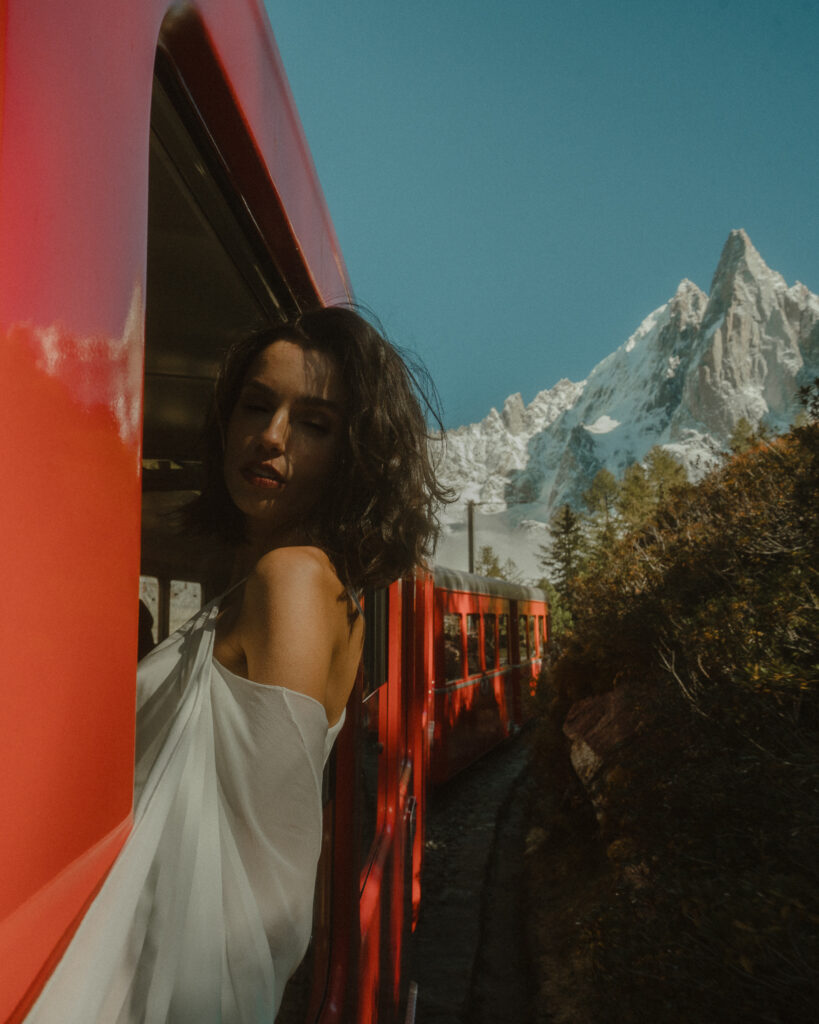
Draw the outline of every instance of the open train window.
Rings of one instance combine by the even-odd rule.
[[[212,548],[203,554],[203,544],[182,534],[173,514],[196,494],[201,478],[198,446],[215,375],[223,352],[234,339],[295,312],[297,305],[256,226],[230,169],[230,155],[217,148],[214,126],[205,125],[170,56],[161,46],[157,54],[152,95],[150,145],[143,440],[142,605],[149,608],[146,592],[156,585],[154,640],[161,640],[180,623],[196,602],[209,599],[226,585],[226,557]]]
[[[463,631],[462,616],[458,614],[445,614],[443,618],[444,647],[445,663],[445,678],[447,682],[463,679],[464,675],[463,652]]]

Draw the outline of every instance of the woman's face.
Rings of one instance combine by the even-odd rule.
[[[283,543],[298,543],[312,524],[312,517],[333,479],[338,464],[345,421],[343,389],[334,359],[318,350],[304,348],[286,339],[270,343],[252,362],[227,427],[223,470],[228,493],[244,517],[250,542],[266,549]]]

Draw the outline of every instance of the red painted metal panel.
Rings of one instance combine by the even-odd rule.
[[[90,0],[55,5],[49,0],[0,0],[0,43],[3,59],[0,100],[0,369],[7,394],[0,408],[0,513],[4,597],[0,626],[0,670],[5,698],[0,733],[0,950],[0,1019],[5,1019],[43,978],[37,974],[59,952],[125,837],[131,814],[140,500],[139,465],[151,85],[157,37],[169,0],[150,0],[125,6]],[[346,273],[269,27],[256,0],[202,0],[198,7],[250,131],[272,176],[293,234],[293,250],[304,258],[318,294],[328,300],[348,295]]]

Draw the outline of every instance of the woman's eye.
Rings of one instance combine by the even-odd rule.
[[[315,433],[324,434],[329,431],[329,425],[323,421],[303,421],[305,426],[313,432]]]

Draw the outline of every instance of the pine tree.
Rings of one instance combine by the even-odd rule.
[[[739,419],[735,425],[728,443],[729,451],[735,455],[741,453],[752,447],[755,441],[755,434],[754,427],[747,418],[743,416]]]
[[[490,545],[482,545],[479,550],[478,556],[475,562],[475,573],[479,575],[496,578],[502,578],[502,570],[496,553]]]
[[[644,524],[651,512],[653,505],[652,489],[645,469],[638,463],[634,463],[625,470],[618,494],[616,506],[619,515],[626,528],[630,530],[638,529]]]
[[[613,517],[619,488],[616,478],[608,469],[602,467],[596,475],[590,486],[582,495],[583,501],[592,516],[599,517],[605,525],[609,524]]]
[[[617,480],[609,470],[602,468],[596,475],[590,486],[581,496],[588,511],[588,545],[590,557],[595,561],[605,557],[616,538],[615,512],[619,486]]]
[[[582,565],[583,553],[583,537],[581,516],[567,504],[563,504],[550,520],[551,546],[540,546],[540,563],[547,570],[558,592],[568,605],[571,605],[572,584]]]
[[[646,468],[646,478],[652,493],[653,502],[655,506],[665,500],[673,489],[684,485],[687,480],[685,469],[681,462],[667,450],[659,446],[655,446],[648,453],[645,460]]]

